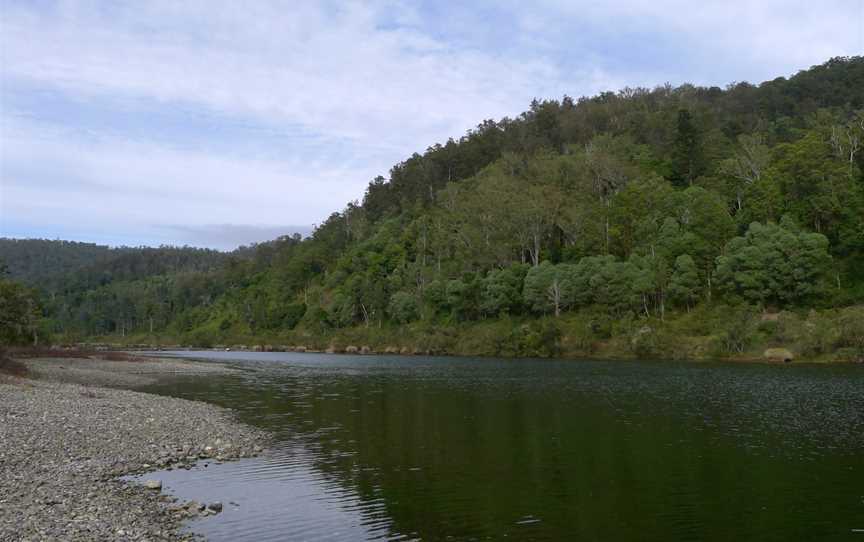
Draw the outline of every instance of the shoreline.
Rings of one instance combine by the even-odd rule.
[[[266,433],[238,422],[230,410],[206,403],[134,391],[127,389],[175,376],[226,374],[234,371],[226,366],[185,360],[151,358],[133,361],[115,361],[63,358],[20,359],[27,367],[32,378],[0,377],[0,502],[0,541],[71,540],[175,541],[201,539],[186,530],[186,519],[217,512],[199,510],[145,485],[119,479],[124,476],[172,468],[189,468],[203,458],[225,461],[260,455],[267,443]]]
[[[172,361],[202,362],[203,358],[188,354],[197,352],[252,353],[289,353],[326,354],[352,356],[419,356],[518,359],[540,359],[564,361],[635,361],[701,363],[727,363],[785,365],[864,365],[864,356],[853,355],[837,356],[805,357],[784,348],[767,348],[763,353],[754,352],[732,356],[714,356],[710,355],[677,357],[673,356],[641,356],[631,353],[613,352],[596,353],[568,352],[545,356],[529,356],[483,352],[455,352],[447,350],[415,349],[392,347],[349,346],[345,347],[328,347],[281,345],[275,346],[264,344],[251,346],[245,345],[217,346],[169,345],[130,345],[98,343],[90,346],[104,347],[106,351],[118,351],[136,354],[148,359]],[[792,354],[789,360],[784,352]]]
[[[864,362],[864,305],[851,305],[837,308],[772,310],[746,306],[710,305],[688,312],[666,313],[665,318],[616,316],[586,309],[564,313],[559,317],[506,316],[468,321],[421,320],[404,324],[337,327],[299,325],[292,329],[253,330],[243,328],[204,332],[173,333],[166,331],[154,333],[138,332],[122,336],[112,335],[90,336],[55,348],[87,347],[105,350],[179,350],[191,348],[243,351],[316,351],[324,353],[372,353],[414,355],[452,355],[507,358],[608,359],[637,359],[711,361],[760,361],[784,351],[792,354],[793,361],[828,363]]]

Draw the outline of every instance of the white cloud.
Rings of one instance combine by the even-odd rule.
[[[4,129],[2,170],[4,200],[27,204],[3,206],[6,220],[24,219],[41,213],[56,218],[58,213],[73,217],[84,210],[88,222],[148,225],[227,223],[241,223],[268,226],[287,224],[311,224],[319,218],[316,211],[336,199],[346,201],[355,195],[355,186],[346,180],[359,172],[305,162],[300,156],[289,157],[279,161],[218,155],[191,150],[179,150],[141,141],[76,137],[75,132],[8,120]],[[45,169],[39,165],[48,156],[51,163]],[[360,172],[370,177],[371,171]]]
[[[406,143],[423,147],[445,134],[458,135],[484,118],[517,113],[531,96],[555,92],[561,78],[553,62],[544,59],[502,58],[489,51],[456,50],[416,29],[381,30],[377,24],[383,18],[384,6],[349,3],[331,13],[307,3],[256,3],[216,2],[181,4],[136,3],[109,13],[67,2],[55,13],[38,16],[12,9],[3,20],[6,75],[92,97],[119,94],[167,102],[193,103],[234,115],[253,116],[259,121],[298,123],[314,133],[353,140],[404,152]]]
[[[754,82],[790,74],[836,56],[864,55],[862,24],[864,20],[864,3],[860,0],[826,0],[815,2],[804,0],[708,0],[697,2],[689,0],[632,0],[621,2],[574,2],[566,0],[539,0],[530,17],[540,16],[547,26],[565,25],[575,20],[606,33],[605,49],[614,49],[617,55],[626,56],[629,48],[638,47],[639,43],[615,42],[614,37],[631,36],[633,32],[654,38],[663,37],[677,49],[677,58],[698,61],[704,70],[690,75],[695,83],[720,83],[747,78],[758,78]],[[666,65],[665,72],[675,79],[688,79],[686,74],[676,73],[675,57],[662,59]]]

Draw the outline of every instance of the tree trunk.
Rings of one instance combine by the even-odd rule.
[[[539,263],[540,243],[540,236],[538,231],[533,234],[533,249],[531,253],[532,263],[534,267],[538,266],[540,262]]]
[[[712,278],[710,270],[707,275],[707,297],[709,301],[711,300],[712,296]]]

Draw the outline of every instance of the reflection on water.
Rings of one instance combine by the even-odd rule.
[[[353,489],[313,468],[314,458],[308,456],[302,447],[280,444],[267,456],[222,464],[206,460],[190,470],[163,471],[130,477],[137,480],[160,479],[166,491],[185,501],[223,502],[223,513],[192,524],[194,531],[213,540],[252,540],[256,541],[309,540],[406,540],[391,530],[386,508],[382,499],[362,499]]]
[[[831,367],[473,359],[273,353],[201,353],[192,355],[217,359],[245,370],[238,376],[191,379],[161,385],[151,391],[212,402],[236,409],[243,420],[273,432],[278,444],[265,458],[165,474],[165,483],[183,497],[226,502],[224,514],[197,522],[193,528],[214,540],[502,540],[848,540],[864,527],[864,370],[857,366]]]

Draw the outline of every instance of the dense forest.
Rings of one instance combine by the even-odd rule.
[[[484,121],[464,136],[413,155],[370,182],[364,198],[334,213],[307,238],[286,237],[226,254],[191,248],[119,249],[56,241],[1,240],[0,249],[9,277],[35,289],[41,309],[40,332],[62,343],[91,338],[146,343],[296,345],[340,349],[357,343],[379,349],[521,356],[578,355],[684,357],[743,356],[769,346],[787,346],[803,357],[864,357],[864,57],[835,58],[788,78],[707,88],[690,85],[624,89],[586,98],[536,101],[519,117]]]

